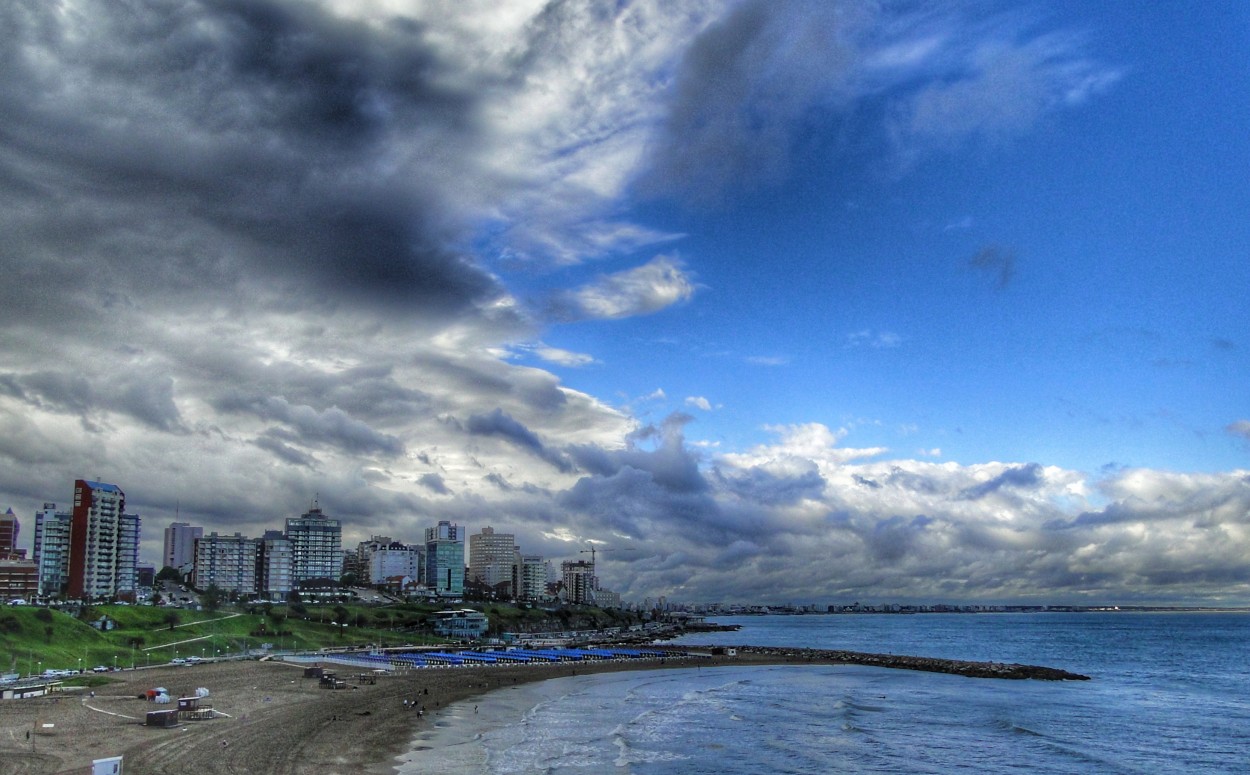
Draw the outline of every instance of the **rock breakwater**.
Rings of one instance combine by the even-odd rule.
[[[733,647],[716,647],[712,653],[724,652],[732,648],[740,655],[757,655],[790,663],[804,662],[828,664],[851,664],[952,674],[975,678],[990,678],[1016,680],[1029,679],[1055,681],[1083,681],[1091,679],[1087,676],[1051,667],[1010,663],[969,661],[927,657],[834,650],[746,646]],[[683,650],[692,651],[699,647],[685,646]]]

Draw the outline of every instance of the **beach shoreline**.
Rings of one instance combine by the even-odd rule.
[[[373,682],[357,669],[324,661],[348,686],[342,689],[323,689],[316,678],[305,678],[304,664],[276,661],[236,661],[108,673],[116,682],[95,691],[63,691],[50,696],[0,702],[0,775],[47,775],[88,770],[92,760],[121,755],[127,775],[194,772],[198,775],[257,772],[297,775],[369,774],[392,775],[420,732],[431,728],[448,706],[501,688],[559,677],[597,673],[731,665],[848,664],[847,652],[744,648],[736,651],[682,647],[694,657],[669,653],[662,657],[546,664],[423,668],[378,675]],[[169,709],[137,697],[157,686],[168,688],[172,697],[190,697],[203,687],[217,719],[184,722],[171,729],[144,726],[147,711]],[[908,657],[857,655],[872,658],[875,666],[913,669],[986,664]],[[1001,665],[980,673],[981,677],[1005,677]]]
[[[270,661],[229,662],[123,671],[107,674],[117,682],[94,690],[55,692],[52,696],[0,701],[0,775],[43,775],[88,771],[93,760],[121,755],[127,775],[186,772],[189,768],[202,775],[255,772],[301,775],[366,772],[372,775],[391,775],[421,729],[434,724],[441,710],[454,703],[500,688],[557,677],[626,670],[649,670],[721,663],[720,657],[667,658],[514,666],[426,668],[380,675],[374,683],[359,680],[359,670],[323,662],[348,683],[345,689],[321,689],[317,679],[304,677],[304,665]],[[219,717],[202,721],[186,721],[171,729],[144,726],[147,711],[171,708],[137,698],[139,694],[158,686],[170,689],[172,697],[193,696],[200,687],[210,690],[203,703],[211,705]]]

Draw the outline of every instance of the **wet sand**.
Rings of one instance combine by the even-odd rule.
[[[110,673],[118,682],[96,690],[94,699],[82,691],[65,691],[54,696],[0,701],[0,775],[27,775],[90,771],[91,760],[123,755],[125,775],[195,772],[199,775],[234,773],[269,773],[289,775],[393,774],[397,756],[407,751],[417,731],[433,723],[434,715],[448,704],[505,686],[575,674],[722,664],[722,658],[654,659],[536,666],[427,668],[380,676],[375,684],[357,682],[358,670],[324,662],[348,683],[349,689],[322,689],[315,678],[303,678],[303,666],[274,662],[232,662]],[[172,730],[143,726],[147,711],[173,707],[137,699],[139,693],[158,686],[169,688],[174,696],[194,696],[197,687],[210,689],[205,701],[224,717],[201,721],[185,721]],[[403,705],[406,699],[426,708],[424,717]],[[33,732],[46,722],[56,725],[50,735]]]

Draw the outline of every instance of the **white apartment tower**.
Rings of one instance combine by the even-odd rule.
[[[517,549],[514,535],[497,533],[488,525],[478,534],[474,534],[469,537],[469,569],[471,578],[485,584],[495,590],[504,592],[508,597],[516,597],[515,569],[517,564]]]
[[[543,557],[539,555],[524,555],[520,557],[519,573],[519,583],[518,598],[525,601],[539,601],[546,598],[547,578],[547,567]]]
[[[195,540],[203,536],[203,528],[182,522],[172,522],[164,531],[164,547],[162,559],[163,567],[172,567],[184,573],[189,572],[195,559]]]
[[[195,551],[193,583],[199,589],[215,586],[223,591],[250,594],[256,591],[257,542],[238,533],[223,536],[213,532],[195,540],[194,547]]]
[[[337,581],[342,573],[343,557],[341,545],[341,524],[339,520],[327,517],[315,503],[312,509],[299,517],[287,518],[285,534],[292,547],[292,580],[297,587],[300,582],[312,579],[328,578]]]
[[[66,593],[70,598],[93,601],[115,598],[133,598],[137,582],[138,553],[140,520],[138,516],[125,513],[125,495],[117,485],[78,479],[75,483],[74,502],[71,517],[68,574]]]

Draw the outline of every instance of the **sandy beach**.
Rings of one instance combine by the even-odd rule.
[[[828,650],[773,648],[740,646],[732,656],[713,654],[710,648],[689,647],[697,656],[667,656],[635,659],[506,666],[422,668],[374,675],[372,681],[359,670],[328,661],[321,664],[346,682],[346,689],[323,689],[317,679],[305,677],[305,665],[275,661],[239,661],[153,668],[107,674],[116,681],[95,691],[67,690],[43,697],[0,701],[0,775],[35,775],[88,772],[92,760],[122,755],[126,775],[194,772],[200,775],[235,773],[272,773],[284,775],[323,775],[365,773],[388,775],[396,769],[396,757],[408,750],[416,734],[450,704],[506,686],[579,674],[741,664],[848,664],[949,673],[977,679],[1089,680],[1085,676],[1045,667]],[[216,718],[182,721],[175,729],[145,726],[146,712],[171,708],[138,697],[155,686],[167,688],[173,697],[194,697],[204,687]]]
[[[316,679],[304,677],[303,666],[273,661],[232,662],[158,668],[109,674],[118,682],[96,689],[94,698],[85,691],[65,691],[52,696],[0,702],[0,775],[24,775],[89,772],[92,760],[123,755],[125,775],[196,772],[201,775],[233,773],[268,773],[292,775],[392,774],[396,756],[407,750],[416,732],[448,704],[505,686],[573,674],[722,664],[724,657],[705,657],[692,660],[672,658],[537,666],[428,668],[380,676],[375,684],[357,681],[358,670],[324,663],[348,681],[348,689],[322,689]],[[144,726],[147,711],[172,707],[138,699],[137,694],[158,686],[169,688],[174,696],[193,696],[198,688],[206,688],[218,719],[183,722],[172,730]],[[776,662],[773,657],[745,656],[734,661]],[[405,699],[425,707],[424,717],[404,705]],[[35,732],[53,723],[50,733]]]

